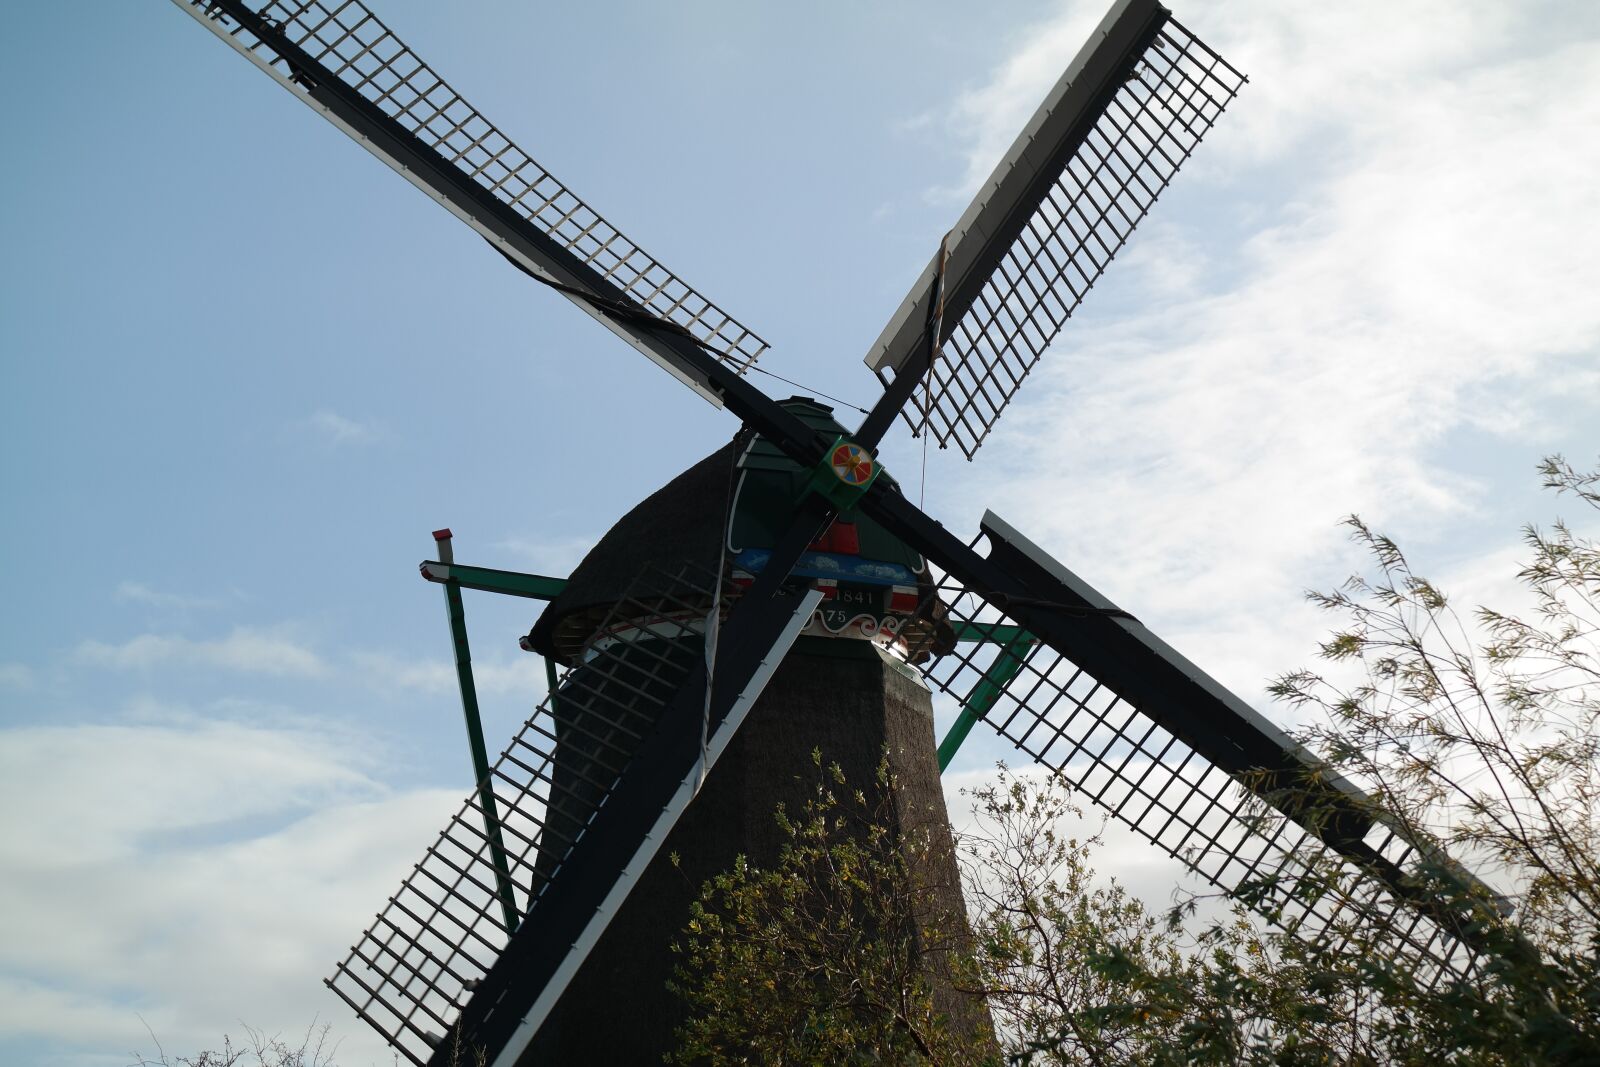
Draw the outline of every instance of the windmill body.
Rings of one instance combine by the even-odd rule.
[[[784,842],[774,815],[780,806],[792,813],[802,810],[819,773],[812,754],[840,768],[851,787],[873,792],[880,759],[887,762],[893,794],[882,806],[897,822],[886,828],[900,840],[915,839],[921,927],[949,929],[964,912],[935,751],[932,696],[919,671],[906,661],[899,635],[914,619],[927,578],[921,557],[863,516],[834,523],[810,545],[787,579],[792,588],[815,584],[825,591],[823,600],[653,861],[573,979],[527,1054],[531,1062],[659,1062],[673,1047],[673,1030],[682,1020],[682,1004],[665,989],[675,960],[670,949],[702,884],[744,856],[756,867],[773,867]],[[591,550],[535,624],[523,646],[561,662],[577,708],[586,709],[584,665],[597,645],[647,640],[656,619],[617,609],[618,602],[650,599],[650,589],[629,588],[623,576],[725,568],[732,599],[762,572],[806,471],[754,435],[743,435],[684,472],[623,517]],[[592,762],[598,740],[564,716],[558,695],[552,773],[555,792],[576,793]],[[954,990],[931,958],[927,970],[938,1009],[968,1031],[987,1028],[982,1007]],[[821,432],[843,434],[827,406],[796,396],[782,405]],[[688,632],[679,637],[691,658],[703,655],[706,610],[685,616]],[[628,1004],[628,1026],[615,1026],[615,1005]],[[561,858],[546,850],[539,861],[553,872]]]
[[[173,0],[179,7],[472,229],[519,270],[566,297],[698,395],[739,419],[736,439],[617,524],[535,626],[528,643],[569,665],[563,681],[517,735],[328,983],[411,1062],[446,1064],[457,1045],[480,1050],[498,1067],[570,1058],[626,974],[628,947],[665,932],[661,857],[680,840],[710,872],[733,851],[764,847],[760,822],[819,744],[858,776],[887,745],[917,819],[943,820],[926,693],[944,694],[1082,794],[1224,891],[1252,886],[1251,901],[1272,921],[1335,949],[1358,926],[1372,926],[1433,981],[1471,975],[1478,965],[1470,921],[1420,891],[1415,872],[1439,861],[1437,848],[1390,825],[1366,797],[1078,576],[992,513],[969,543],[908,502],[874,454],[897,420],[971,458],[1092,287],[1243,84],[1244,77],[1152,0],[1117,0],[948,235],[866,358],[885,390],[852,432],[811,401],[776,402],[752,382],[767,343],[624,236],[477,111],[359,0]],[[1332,875],[1333,891],[1297,894],[1297,886]],[[659,1050],[665,1015],[646,1044]]]
[[[924,922],[946,929],[961,916],[961,896],[935,754],[932,710],[928,688],[914,671],[866,641],[800,637],[666,841],[575,976],[526,1054],[527,1063],[654,1063],[674,1047],[672,1029],[682,1018],[682,1005],[664,986],[675,960],[668,943],[680,935],[701,882],[730,868],[739,854],[758,867],[772,867],[783,842],[773,812],[778,803],[798,813],[819,776],[810,754],[819,751],[825,763],[838,763],[847,781],[870,790],[881,752],[895,781],[894,794],[884,806],[898,820],[885,828],[898,836],[936,834],[931,860],[917,870],[918,881],[929,890],[919,898]],[[933,960],[927,970],[936,1006],[961,1029],[982,1031],[989,1024],[981,1006],[953,990]],[[626,1025],[619,1025],[619,1005],[626,1005]]]

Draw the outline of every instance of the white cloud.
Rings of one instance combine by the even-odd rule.
[[[1104,13],[1096,1],[1065,3],[1057,16],[1026,31],[1019,39],[1019,48],[994,71],[986,82],[957,96],[944,122],[935,124],[924,115],[904,125],[907,130],[937,130],[940,137],[952,137],[965,143],[966,168],[957,185],[935,187],[926,194],[931,201],[967,200],[995,166]]]
[[[153,841],[176,840],[189,833],[261,817],[290,805],[309,810],[330,797],[357,791],[375,794],[378,786],[352,763],[347,741],[311,727],[266,727],[166,713],[160,721],[62,727],[30,727],[7,731],[0,757],[0,810],[28,815],[8,825],[0,849],[10,863],[52,868],[69,867],[83,859],[116,860],[147,849]],[[73,787],[35,790],[41,774],[70,774]],[[62,833],[62,822],[74,827],[70,834]]]
[[[64,988],[0,973],[0,1031],[12,1037],[35,1037],[54,1038],[62,1034],[71,1034],[86,1045],[105,1047],[128,1046],[129,1028],[117,1021],[118,1015],[128,1016],[126,1007],[80,989]],[[138,1040],[135,1045],[149,1049],[149,1040]]]
[[[1353,561],[1335,522],[1350,511],[1410,537],[1480,538],[1470,524],[1494,513],[1489,482],[1444,447],[1467,433],[1498,447],[1545,447],[1600,415],[1593,358],[1600,350],[1600,261],[1592,253],[1594,219],[1600,218],[1600,40],[1583,34],[1543,35],[1539,16],[1508,5],[1440,5],[1435,15],[1368,3],[1309,8],[1272,4],[1182,13],[1187,22],[1254,79],[1178,181],[1195,192],[1183,217],[1161,205],[1044,362],[973,468],[951,470],[939,492],[947,509],[983,499],[1246,696],[1260,696],[1262,678],[1307,658],[1323,622],[1298,602],[1301,587],[1335,583]],[[971,180],[986,170],[1073,49],[1051,43],[1080,39],[1085,9],[1077,4],[1034,32],[1021,52],[955,105],[952,124],[971,128]],[[1096,306],[1123,298],[1132,310],[1119,319],[1094,318]],[[1495,551],[1511,529],[1500,527],[1481,548]]]
[[[307,426],[317,435],[332,446],[372,444],[380,440],[385,436],[382,426],[375,422],[364,422],[344,416],[330,410],[322,409],[314,413],[307,421]]]
[[[365,651],[351,654],[350,661],[356,672],[376,688],[409,690],[427,694],[453,692],[457,684],[455,667],[451,663],[437,659],[411,658],[403,659],[390,653]],[[478,664],[474,662],[474,676],[476,680]]]
[[[578,537],[531,539],[523,537],[507,537],[491,544],[493,549],[510,553],[524,560],[539,573],[561,577],[567,576],[598,541],[596,537]]]
[[[115,594],[117,600],[144,604],[161,608],[188,609],[215,607],[221,602],[215,598],[190,596],[159,590],[141,582],[126,581],[119,583]]]
[[[242,672],[295,677],[320,677],[327,667],[316,653],[281,631],[238,627],[225,637],[213,640],[195,640],[179,636],[145,633],[115,645],[93,640],[84,642],[76,649],[76,658],[91,664],[125,670],[144,670],[163,665],[202,666]]]
[[[145,633],[116,644],[92,640],[79,643],[73,654],[79,662],[125,671],[199,667],[270,676],[319,679],[346,677],[381,691],[403,690],[426,694],[454,693],[457,687],[456,670],[451,661],[426,657],[401,657],[386,651],[357,650],[329,660],[297,638],[291,625],[265,628],[238,627],[222,638],[194,639],[178,635]],[[479,657],[473,660],[474,680],[479,693],[486,696],[538,693],[546,687],[543,660],[529,653],[507,656]],[[33,672],[23,664],[0,665],[0,683],[22,688],[32,683]]]
[[[456,791],[391,792],[376,782],[363,744],[353,737],[309,726],[273,727],[168,715],[167,721],[0,730],[0,860],[8,874],[0,884],[0,1031],[78,1048],[82,1063],[110,1050],[154,1052],[140,1014],[171,1053],[194,1052],[245,1024],[295,1035],[320,1016],[343,1037],[339,1063],[389,1063],[383,1044],[320,984],[460,801]]]
[[[458,685],[455,665],[445,660],[421,658],[402,659],[389,653],[368,651],[351,654],[350,661],[359,675],[369,684],[381,689],[397,688],[428,694],[455,693]],[[474,685],[481,695],[533,694],[544,692],[546,681],[542,658],[528,653],[515,658],[474,659],[472,663]]]

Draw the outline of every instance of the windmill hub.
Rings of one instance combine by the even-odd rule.
[[[841,434],[827,450],[826,458],[818,465],[808,488],[821,494],[843,515],[853,512],[855,506],[876,480],[881,469],[871,451]]]
[[[835,476],[843,483],[854,488],[864,489],[876,476],[877,471],[872,454],[861,446],[852,442],[839,442],[830,455],[830,466]]]

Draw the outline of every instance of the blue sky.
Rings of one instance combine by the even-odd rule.
[[[731,435],[735,426],[565,303],[512,271],[474,236],[164,2],[37,5],[11,13],[0,47],[8,131],[0,215],[0,458],[10,582],[0,637],[0,1059],[16,1063],[125,1064],[132,1050],[193,1050],[243,1022],[276,1030],[332,1021],[347,1065],[388,1059],[320,983],[470,784],[438,593],[415,575],[436,526],[452,526],[462,561],[561,573],[632,503]],[[1335,523],[1353,511],[1399,537],[1466,602],[1509,596],[1518,523],[1552,515],[1531,469],[1549,451],[1591,461],[1599,419],[1600,15],[1591,4],[1239,2],[1177,4],[1176,15],[1253,79],[1076,318],[975,463],[929,457],[927,510],[964,532],[991,506],[1267,712],[1262,680],[1308,660],[1324,624],[1300,602],[1300,589],[1335,584],[1354,563]],[[854,5],[384,3],[379,14],[480,109],[638,243],[770,340],[769,369],[863,404],[877,391],[860,359],[972,192],[1102,12],[1099,2]],[[515,649],[532,613],[477,595],[468,604],[491,745],[543,695],[539,665]],[[884,453],[904,484],[915,485],[922,452],[901,430]],[[959,770],[977,775],[1002,750],[978,740]]]

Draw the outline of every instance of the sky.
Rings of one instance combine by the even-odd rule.
[[[87,1067],[197,1050],[246,1025],[287,1033],[330,1022],[343,1065],[390,1062],[380,1043],[320,984],[471,786],[439,591],[416,576],[436,527],[451,526],[461,562],[563,574],[630,505],[731,436],[737,426],[554,295],[532,285],[451,218],[165,2],[21,7],[0,39],[0,91],[11,105],[0,189],[0,466],[9,585],[0,631],[0,1062]],[[1394,537],[1463,604],[1514,602],[1518,526],[1563,514],[1533,473],[1546,453],[1594,463],[1600,407],[1600,8],[1582,3],[1186,1],[1174,13],[1251,80],[1060,338],[975,461],[922,449],[899,427],[882,454],[905,486],[926,482],[926,510],[963,533],[990,507],[1279,723],[1294,723],[1263,691],[1269,677],[1310,662],[1327,627],[1301,593],[1337,584],[1358,562],[1338,523],[1353,512]],[[878,388],[860,360],[961,209],[1104,10],[1100,2],[534,5],[375,2],[389,25],[530,153],[645,248],[773,343],[765,367],[863,406]],[[489,742],[508,737],[544,693],[540,663],[516,649],[530,606],[469,593],[467,607]],[[1102,864],[1159,901],[1171,876],[1139,850],[1114,841]],[[979,781],[1006,749],[978,732],[947,780]]]

